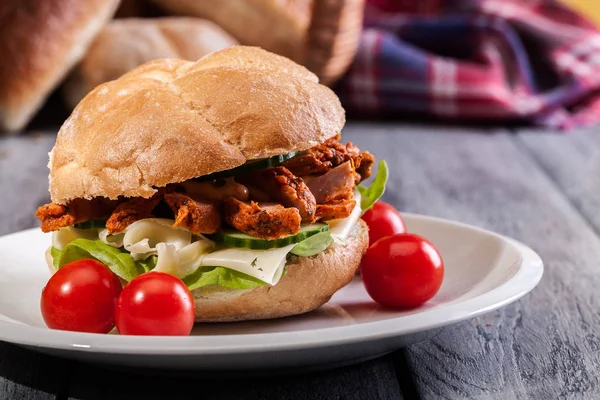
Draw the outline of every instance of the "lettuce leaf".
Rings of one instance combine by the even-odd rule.
[[[266,283],[253,277],[234,270],[223,267],[201,267],[191,274],[182,279],[187,286],[191,290],[197,289],[204,286],[214,285],[224,287],[230,289],[249,289],[265,285]]]
[[[316,254],[327,249],[330,245],[334,243],[334,239],[328,231],[324,231],[314,235],[302,241],[292,248],[290,252],[298,256],[311,256]]]
[[[59,261],[61,253],[61,250],[53,246],[52,246],[50,252],[51,250],[51,255],[53,259],[53,264],[54,268],[58,270],[59,266]]]
[[[370,209],[377,200],[384,194],[386,185],[388,178],[388,168],[385,160],[380,160],[378,168],[377,174],[370,186],[366,187],[362,185],[358,185],[357,188],[361,196],[361,207],[363,215],[369,208]]]
[[[54,264],[58,269],[69,263],[78,259],[89,258],[95,259],[103,263],[114,273],[121,278],[129,282],[138,275],[148,271],[153,267],[152,263],[156,264],[156,259],[148,259],[142,262],[134,260],[130,254],[124,250],[113,247],[106,244],[99,240],[91,240],[82,238],[78,238],[70,243],[61,251],[57,249],[54,251],[51,250]]]
[[[145,272],[149,272],[150,270],[154,269],[156,265],[158,260],[158,256],[157,255],[153,255],[144,260],[140,260],[136,261],[139,265],[141,265]]]

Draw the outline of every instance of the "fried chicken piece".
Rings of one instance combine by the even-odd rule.
[[[353,190],[355,186],[355,177],[356,173],[354,169],[351,161],[347,161],[324,174],[317,176],[311,175],[303,177],[308,187],[315,197],[317,204],[328,203],[334,200],[338,200],[349,199],[353,197]]]
[[[221,226],[221,217],[219,208],[217,204],[197,201],[183,194],[174,193],[164,195],[164,199],[175,215],[175,220],[174,227],[183,227],[195,234],[209,234],[217,232]]]
[[[283,163],[283,165],[295,174],[300,176],[317,174],[318,175],[328,172],[331,169],[347,161],[361,157],[358,148],[350,143],[346,145],[339,143],[340,135],[329,139],[323,143],[315,146]]]
[[[281,166],[278,166],[252,172],[235,178],[247,186],[253,186],[264,192],[273,200],[280,203],[286,207],[293,207],[299,210],[303,222],[312,223],[315,221],[315,215],[316,203],[315,198],[308,187],[303,180],[290,172],[287,168]]]
[[[361,152],[355,145],[350,142],[343,144],[339,141],[340,135],[329,139],[325,142],[317,145],[281,164],[289,169],[292,173],[298,176],[313,175],[319,175],[325,173],[339,165],[351,160],[359,175],[356,183],[368,178],[371,174],[371,167],[374,161],[374,157],[367,151]]]
[[[292,207],[286,208],[278,204],[272,205],[260,205],[253,201],[249,203],[238,200],[234,198],[230,198],[224,201],[224,216],[226,223],[249,235],[266,239],[276,239],[288,235],[297,233],[300,229],[301,225],[301,217],[298,209]]]
[[[155,195],[148,199],[139,197],[129,199],[123,202],[116,207],[106,222],[106,227],[109,234],[112,234],[121,232],[131,224],[141,219],[150,218],[154,216],[152,212],[164,197],[164,191],[158,191]]]
[[[367,151],[361,152],[361,160],[356,170],[361,177],[361,181],[369,178],[372,174],[371,170],[372,166],[375,161],[375,157]],[[359,181],[357,184],[361,182]]]
[[[82,199],[75,199],[69,202],[65,205],[50,203],[39,207],[36,212],[36,216],[42,223],[41,230],[46,233],[58,230],[64,227],[71,226],[80,222],[107,217],[116,206],[118,202],[104,198],[95,198],[90,200]]]
[[[334,219],[347,218],[351,213],[356,205],[356,200],[340,200],[325,204],[318,204],[316,212],[317,216],[317,220],[321,221],[325,221]]]
[[[41,230],[46,233],[58,230],[61,228],[73,225],[76,223],[76,217],[73,210],[70,209],[66,206],[53,203],[49,203],[39,207],[36,212],[36,217],[42,222],[41,226]]]

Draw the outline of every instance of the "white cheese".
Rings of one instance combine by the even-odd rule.
[[[201,266],[201,262],[204,255],[208,252],[213,249],[213,243],[205,240],[198,240],[178,250],[174,245],[165,243],[158,243],[156,246],[158,258],[154,271],[163,272],[182,278],[194,272],[197,268]]]
[[[59,250],[63,250],[63,248],[71,242],[78,238],[67,226],[66,228],[62,228],[53,232],[52,233],[52,246]]]
[[[337,240],[343,241],[346,239],[353,227],[361,216],[362,211],[360,206],[361,202],[361,195],[355,190],[354,200],[356,200],[356,205],[350,215],[346,218],[327,221],[329,225],[329,231],[332,237]]]
[[[156,246],[157,254],[158,256],[156,265],[152,271],[167,273],[179,277],[178,270],[178,262],[177,251],[175,246],[165,243],[158,243]]]
[[[203,255],[200,266],[221,266],[244,273],[272,285],[276,284],[281,277],[286,260],[286,256],[290,250],[294,247],[294,244],[280,248],[265,250],[254,250],[248,249],[228,248]]]
[[[214,248],[214,243],[206,240],[199,240],[177,251],[177,257],[178,261],[177,270],[177,276],[182,278],[192,273],[201,265],[202,257]]]
[[[124,233],[114,234],[116,235],[111,235],[108,233],[108,229],[104,229],[100,231],[98,235],[100,240],[106,244],[116,248],[119,248],[123,246],[123,241]]]
[[[174,221],[169,219],[155,218],[149,218],[134,222],[125,229],[123,239],[123,245],[125,250],[129,251],[135,260],[145,259],[152,255],[158,255],[157,244],[164,243],[174,246],[176,251],[190,244],[193,236],[189,230],[172,227]]]

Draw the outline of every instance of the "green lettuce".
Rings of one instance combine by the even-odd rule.
[[[385,160],[380,160],[378,168],[377,174],[370,186],[366,187],[362,185],[358,185],[357,188],[361,196],[361,208],[363,213],[370,209],[377,200],[384,194],[386,185],[388,178],[388,168]]]
[[[53,264],[54,268],[58,270],[59,266],[59,263],[61,252],[62,251],[52,245],[51,250],[51,255],[53,259]]]
[[[324,231],[314,235],[302,241],[292,248],[291,253],[300,256],[311,256],[317,254],[326,249],[335,241],[328,231]]]
[[[156,264],[156,257],[151,257],[142,261],[135,261],[131,255],[125,250],[110,246],[99,240],[92,240],[79,238],[66,245],[62,251],[55,248],[51,250],[54,266],[58,269],[71,262],[79,259],[88,258],[94,259],[99,261],[106,265],[111,271],[121,278],[129,282],[137,276],[152,269]]]
[[[197,289],[201,287],[212,285],[224,287],[230,289],[249,289],[264,285],[267,283],[243,273],[223,267],[201,267],[191,274],[182,279],[187,286],[191,290]]]
[[[136,261],[139,265],[141,265],[145,272],[149,272],[150,270],[154,269],[156,265],[158,260],[158,256],[157,255],[153,255],[144,260],[140,260]]]

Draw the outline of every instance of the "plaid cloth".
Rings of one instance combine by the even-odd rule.
[[[371,116],[376,115],[421,114],[455,120],[483,120],[499,122],[530,122],[534,124],[564,129],[600,121],[600,59],[600,32],[589,22],[562,4],[553,1],[471,0],[437,1],[435,8],[422,6],[433,2],[411,2],[421,4],[421,10],[398,10],[382,7],[386,0],[374,0],[366,6],[363,32],[354,62],[335,88],[344,106],[351,115]]]

